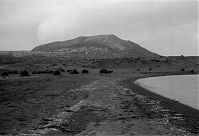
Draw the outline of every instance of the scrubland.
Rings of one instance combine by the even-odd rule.
[[[198,74],[199,64],[199,57],[169,57],[147,58],[103,59],[97,59],[89,60],[79,59],[67,60],[67,58],[61,57],[53,58],[33,56],[19,57],[0,56],[0,73],[7,72],[8,76],[1,75],[0,80],[0,134],[3,135],[9,134],[18,135],[30,134],[47,135],[134,135],[198,135],[198,117],[189,116],[183,111],[173,107],[178,107],[187,108],[180,104],[164,98],[151,94],[139,87],[133,84],[133,80],[144,77],[164,75],[187,74]],[[21,76],[20,72],[25,70],[29,72],[29,76]],[[100,70],[104,68],[113,72],[100,73]],[[79,73],[71,73],[67,70],[75,70]],[[198,112],[188,108],[194,115]],[[52,74],[56,71],[60,71],[60,74]]]

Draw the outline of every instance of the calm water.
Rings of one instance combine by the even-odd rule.
[[[145,78],[137,80],[135,83],[143,87],[144,88],[161,95],[168,98],[177,100],[179,102],[194,108],[199,110],[199,75],[178,75],[174,76],[165,76]]]

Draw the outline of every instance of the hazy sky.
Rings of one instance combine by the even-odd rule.
[[[198,50],[198,0],[0,0],[0,50],[29,50],[38,45],[55,41],[65,40],[85,35],[85,36],[103,34],[114,34],[123,39],[130,40],[139,44],[143,47],[162,55],[199,55]]]

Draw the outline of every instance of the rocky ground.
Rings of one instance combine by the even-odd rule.
[[[52,135],[56,136],[69,135],[75,135],[79,136],[88,135],[92,136],[95,135],[101,136],[120,135],[198,135],[189,131],[185,128],[180,126],[175,125],[170,121],[173,119],[183,122],[183,116],[180,114],[171,111],[161,106],[160,101],[153,100],[146,96],[136,94],[134,90],[126,87],[120,84],[120,82],[125,80],[133,75],[129,75],[117,76],[100,76],[95,80],[89,83],[90,84],[83,85],[76,89],[72,89],[68,91],[76,95],[81,94],[88,94],[87,97],[82,98],[79,102],[74,105],[70,107],[62,107],[57,114],[53,115],[50,117],[43,119],[43,123],[37,128],[32,129],[27,131],[23,131],[18,134],[18,136],[42,136],[40,135],[48,136]]]
[[[46,118],[58,113],[60,108],[69,107],[75,104],[88,95],[81,93],[81,95],[77,94],[74,94],[68,90],[73,89],[90,82],[93,78],[88,75],[78,75],[80,76],[67,75],[55,76],[47,74],[42,75],[39,74],[28,77],[22,77],[16,76],[4,78],[0,78],[0,135],[11,134],[17,134],[19,131],[37,127]]]
[[[194,116],[199,115],[194,113],[186,106],[180,106],[177,102],[169,100],[161,101],[164,99],[159,96],[151,97],[150,92],[133,85],[134,79],[152,76],[164,75],[187,74],[197,74],[199,68],[198,57],[185,57],[181,56],[177,57],[141,58],[108,59],[78,60],[80,59],[70,60],[60,57],[51,58],[39,56],[29,56],[16,58],[12,57],[11,58],[7,57],[0,57],[0,73],[9,70],[15,70],[20,71],[25,69],[31,73],[29,77],[22,77],[18,74],[10,74],[6,77],[0,77],[0,135],[9,135],[9,134],[21,136],[38,136],[85,135],[163,135],[195,135],[199,134],[199,117],[195,119],[182,113],[193,113]],[[58,77],[48,73],[41,73],[33,74],[34,71],[57,70],[61,68],[65,70]],[[80,73],[75,76],[65,72],[69,69],[73,69],[76,68]],[[106,68],[114,72],[110,74],[100,74],[99,69]],[[89,74],[83,74],[80,72],[84,69],[89,69]]]

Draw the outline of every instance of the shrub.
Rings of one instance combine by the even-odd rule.
[[[149,71],[153,70],[151,69],[153,68],[149,68]]]
[[[37,74],[37,72],[35,71],[33,71],[32,74]]]
[[[140,60],[139,56],[136,60]]]
[[[156,62],[160,62],[160,60],[156,60]]]
[[[75,69],[71,71],[70,70],[69,74],[79,74],[79,72]]]
[[[20,76],[30,76],[29,72],[26,70],[20,72]]]
[[[113,71],[111,70],[109,70],[108,73],[113,73]]]
[[[47,70],[47,73],[53,73],[55,71],[49,70]]]
[[[89,71],[85,69],[81,71],[83,72],[81,73],[89,73]]]
[[[16,70],[12,72],[14,73],[12,74],[18,74],[18,71]]]
[[[102,69],[101,68],[100,73],[108,73],[108,70],[106,69]]]
[[[60,67],[58,70],[64,72],[65,72],[65,69],[64,69]]]
[[[45,74],[48,73],[53,73],[54,71],[47,69],[43,71],[40,72]]]
[[[139,67],[137,70],[138,71],[140,71]]]
[[[2,76],[5,77],[3,76],[8,76],[8,72],[5,72],[1,73],[1,77]]]
[[[193,73],[196,71],[192,70],[189,72]]]
[[[61,72],[58,70],[57,70],[53,72],[53,75],[61,75]]]
[[[112,70],[102,69],[98,72],[103,73],[112,73],[113,71]]]
[[[184,67],[183,69],[182,67],[181,71],[185,71]]]
[[[69,72],[74,71],[72,70],[69,69],[69,70],[66,71]]]
[[[42,71],[38,71],[35,73],[40,74],[42,73]]]
[[[8,74],[18,74],[18,71],[16,70],[8,70]]]

